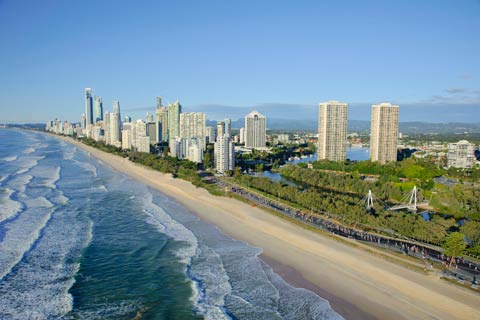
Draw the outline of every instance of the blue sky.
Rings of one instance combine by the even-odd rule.
[[[148,108],[153,111],[156,95],[163,95],[165,102],[179,99],[186,110],[213,110],[207,117],[213,119],[222,106],[252,108],[266,105],[313,106],[322,101],[333,99],[349,102],[352,106],[386,101],[434,109],[436,105],[456,113],[480,106],[480,1],[471,0],[373,1],[71,1],[48,1],[0,0],[0,122],[44,121],[55,117],[78,121],[84,107],[84,87],[92,87],[94,94],[103,96],[105,108],[111,109],[112,99],[119,99],[124,114],[143,116]],[[283,114],[280,106],[276,115],[268,115],[282,118]],[[466,114],[464,121],[479,121]]]

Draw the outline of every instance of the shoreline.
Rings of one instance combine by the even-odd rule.
[[[308,289],[329,301],[334,310],[347,319],[480,319],[480,296],[430,276],[421,275],[357,249],[309,231],[272,215],[261,209],[231,198],[214,196],[203,189],[195,187],[191,183],[134,163],[115,155],[106,153],[69,138],[60,136],[54,136],[78,147],[113,168],[173,198],[197,215],[201,219],[215,225],[228,236],[244,241],[250,245],[262,248],[263,252],[260,258],[269,264],[275,272],[291,285]]]

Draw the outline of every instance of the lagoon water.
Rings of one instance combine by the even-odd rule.
[[[327,301],[307,290],[294,288],[288,284],[259,259],[260,250],[222,234],[215,226],[202,221],[174,200],[133,180],[72,145],[45,134],[0,128],[0,319],[269,319],[339,319]]]

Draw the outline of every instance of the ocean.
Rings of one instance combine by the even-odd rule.
[[[94,158],[84,151],[66,142],[42,133],[0,128],[0,319],[341,319],[325,299],[306,289],[292,287],[259,258],[262,250],[228,237],[213,225],[203,221],[173,199],[134,180]]]

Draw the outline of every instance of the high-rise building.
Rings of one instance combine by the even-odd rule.
[[[476,159],[475,154],[475,145],[465,140],[462,140],[456,143],[448,143],[447,166],[449,168],[451,167],[468,169],[474,167]]]
[[[85,109],[86,123],[85,128],[88,124],[92,124],[94,123],[93,118],[93,102],[91,92],[91,88],[85,88]]]
[[[104,136],[105,144],[110,144],[111,140],[110,139],[110,114],[109,112],[105,112],[104,115],[104,120],[102,126],[103,124]]]
[[[266,147],[266,117],[262,114],[257,111],[253,111],[245,117],[245,125],[244,129],[245,139],[245,147],[252,148],[262,148]]]
[[[235,167],[235,163],[234,144],[229,136],[226,134],[222,136],[218,136],[216,142],[214,146],[214,151],[215,163],[217,172],[223,174],[229,171],[233,171]]]
[[[110,115],[110,119],[109,123],[110,129],[109,135],[110,133],[110,142],[109,144],[116,146],[121,147],[121,120],[120,105],[118,100],[114,100],[113,103],[113,111]]]
[[[370,157],[371,161],[377,161],[382,164],[389,162],[393,162],[397,161],[398,128],[399,106],[388,103],[383,103],[376,105],[372,105],[371,118],[370,152]]]
[[[86,128],[86,117],[85,113],[82,114],[81,123],[81,128]]]
[[[154,122],[147,122],[146,125],[146,129],[147,135],[150,139],[150,143],[153,145],[154,145],[159,142],[157,140],[156,127],[156,123]]]
[[[319,103],[318,132],[318,159],[320,160],[324,159],[332,161],[345,161],[346,157],[347,132],[348,116],[348,104],[335,101],[329,101],[324,103]]]
[[[150,137],[147,136],[147,125],[144,121],[140,119],[136,121],[131,123],[132,146],[133,148],[139,152],[146,152],[146,153],[150,152]]]
[[[157,142],[168,142],[168,109],[163,106],[162,103],[162,97],[157,97],[157,105],[155,117]]]
[[[231,125],[231,120],[230,118],[226,118],[224,121],[224,133],[231,137],[232,136]]]
[[[216,137],[223,137],[223,136],[225,133],[225,122],[221,121],[218,121],[216,127]]]
[[[180,136],[180,113],[182,112],[182,108],[179,102],[177,101],[172,104],[168,104],[168,138],[171,139],[175,139],[175,138]]]
[[[180,113],[180,138],[196,138],[200,140],[203,147],[205,147],[206,139],[206,113],[191,112],[189,113]]]
[[[154,116],[148,112],[147,111],[146,118],[147,119],[145,119],[147,123],[153,123],[154,121]]]
[[[242,128],[240,128],[239,137],[239,142],[240,144],[244,144],[245,142],[245,130],[242,126]]]
[[[94,96],[94,100],[93,119],[93,123],[96,123],[103,120],[103,105],[102,98],[97,96]]]
[[[131,149],[132,145],[132,123],[128,122],[124,122],[122,126],[122,148],[123,150],[127,150]]]
[[[206,137],[207,143],[214,143],[216,139],[214,127],[212,126],[207,126],[206,129]]]

